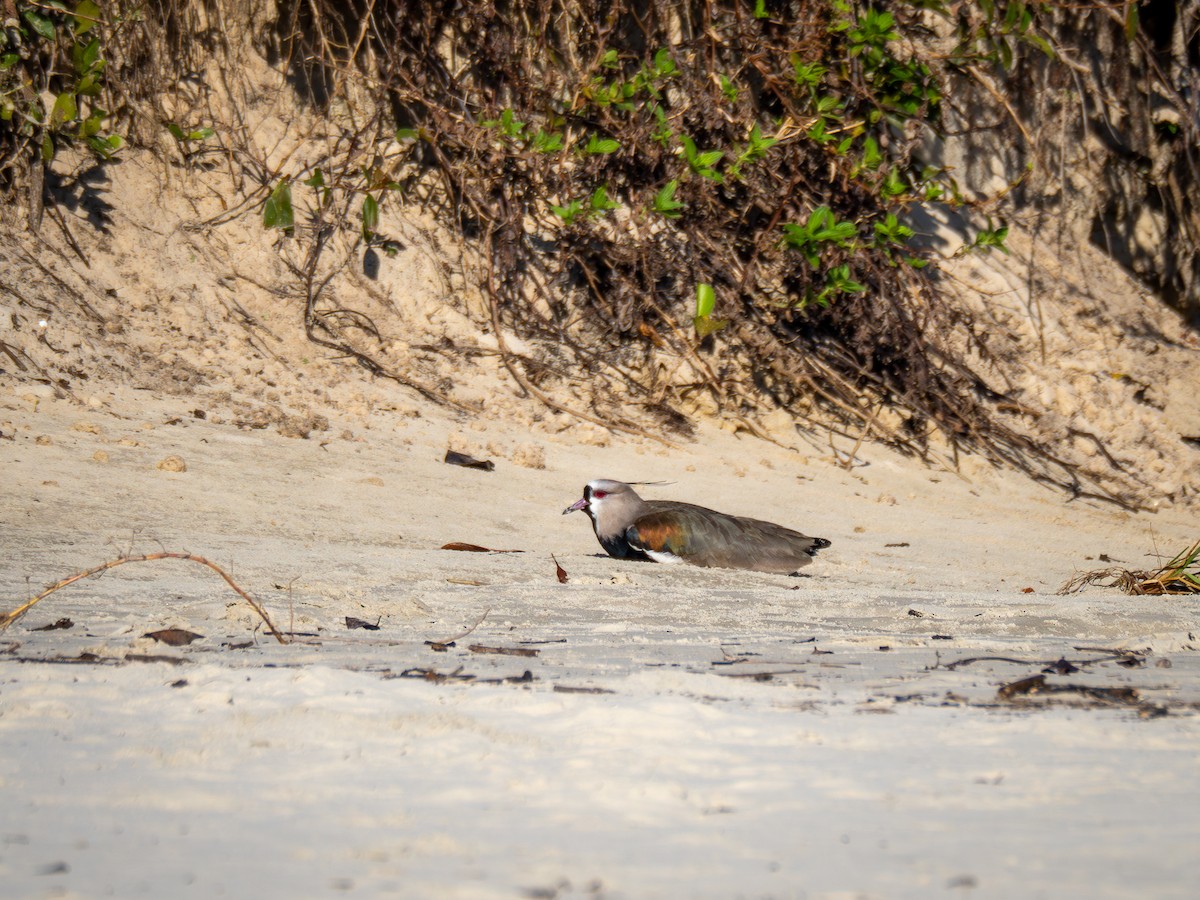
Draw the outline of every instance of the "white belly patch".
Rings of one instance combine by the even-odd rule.
[[[684,562],[683,558],[669,552],[644,549],[643,552],[653,561],[658,563],[673,564],[678,564]]]

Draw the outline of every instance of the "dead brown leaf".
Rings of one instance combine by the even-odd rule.
[[[144,636],[166,644],[170,646],[185,646],[197,640],[202,639],[203,635],[177,628],[169,628],[144,634]]]
[[[461,542],[449,542],[440,548],[444,550],[487,553],[522,553],[522,550],[498,550],[481,546],[476,544]]]
[[[450,450],[447,451],[443,461],[447,464],[486,471],[493,471],[495,467],[494,461],[486,460],[480,460],[465,454]]]

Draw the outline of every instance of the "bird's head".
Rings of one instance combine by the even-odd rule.
[[[597,479],[587,483],[584,488],[582,497],[563,511],[563,515],[579,510],[583,510],[594,520],[605,506],[616,503],[620,503],[622,499],[634,498],[639,499],[629,484],[609,479]]]

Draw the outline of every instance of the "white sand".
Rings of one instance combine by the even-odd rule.
[[[536,437],[546,469],[526,469],[501,458],[491,474],[441,463],[466,421],[425,404],[415,420],[380,411],[347,437],[339,425],[306,441],[188,417],[203,398],[150,399],[143,391],[101,390],[93,408],[20,390],[4,400],[0,587],[9,609],[51,581],[130,551],[185,550],[211,558],[264,603],[280,629],[307,634],[282,647],[212,571],[174,560],[131,564],[52,594],[0,638],[0,894],[7,897],[397,895],[411,897],[1195,897],[1200,819],[1200,659],[1195,598],[1130,598],[1108,589],[1056,597],[1060,584],[1104,553],[1136,568],[1196,537],[1185,513],[1133,514],[1052,493],[1009,474],[974,471],[970,484],[866,447],[854,472],[756,440],[715,432],[674,451],[636,440],[582,446],[567,432]],[[675,481],[645,492],[773,519],[834,541],[802,578],[620,562],[601,556],[584,515],[560,516],[589,477]],[[1136,688],[1140,702],[1100,706],[1075,693],[1001,701],[996,690],[1058,659],[1100,659],[1100,648],[1144,651],[1144,668],[1098,662],[1049,683]],[[480,445],[528,445],[530,433],[499,419],[469,432]],[[205,636],[175,649],[140,636],[170,626]],[[468,645],[537,648],[536,658],[471,653]],[[522,554],[439,551],[447,541],[467,541]],[[475,676],[474,683],[397,676],[414,669]],[[481,625],[445,653],[424,644],[458,635],[488,611]],[[379,622],[379,631],[346,630],[344,616]],[[943,665],[974,656],[1004,656],[1025,661]],[[170,453],[187,462],[182,474],[155,468]],[[65,616],[75,625],[63,631],[32,631]],[[559,585],[551,553],[570,575]]]

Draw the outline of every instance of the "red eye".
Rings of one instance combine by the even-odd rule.
[[[602,491],[593,491],[591,496],[595,499],[602,499],[607,496],[608,492],[600,490]]]

